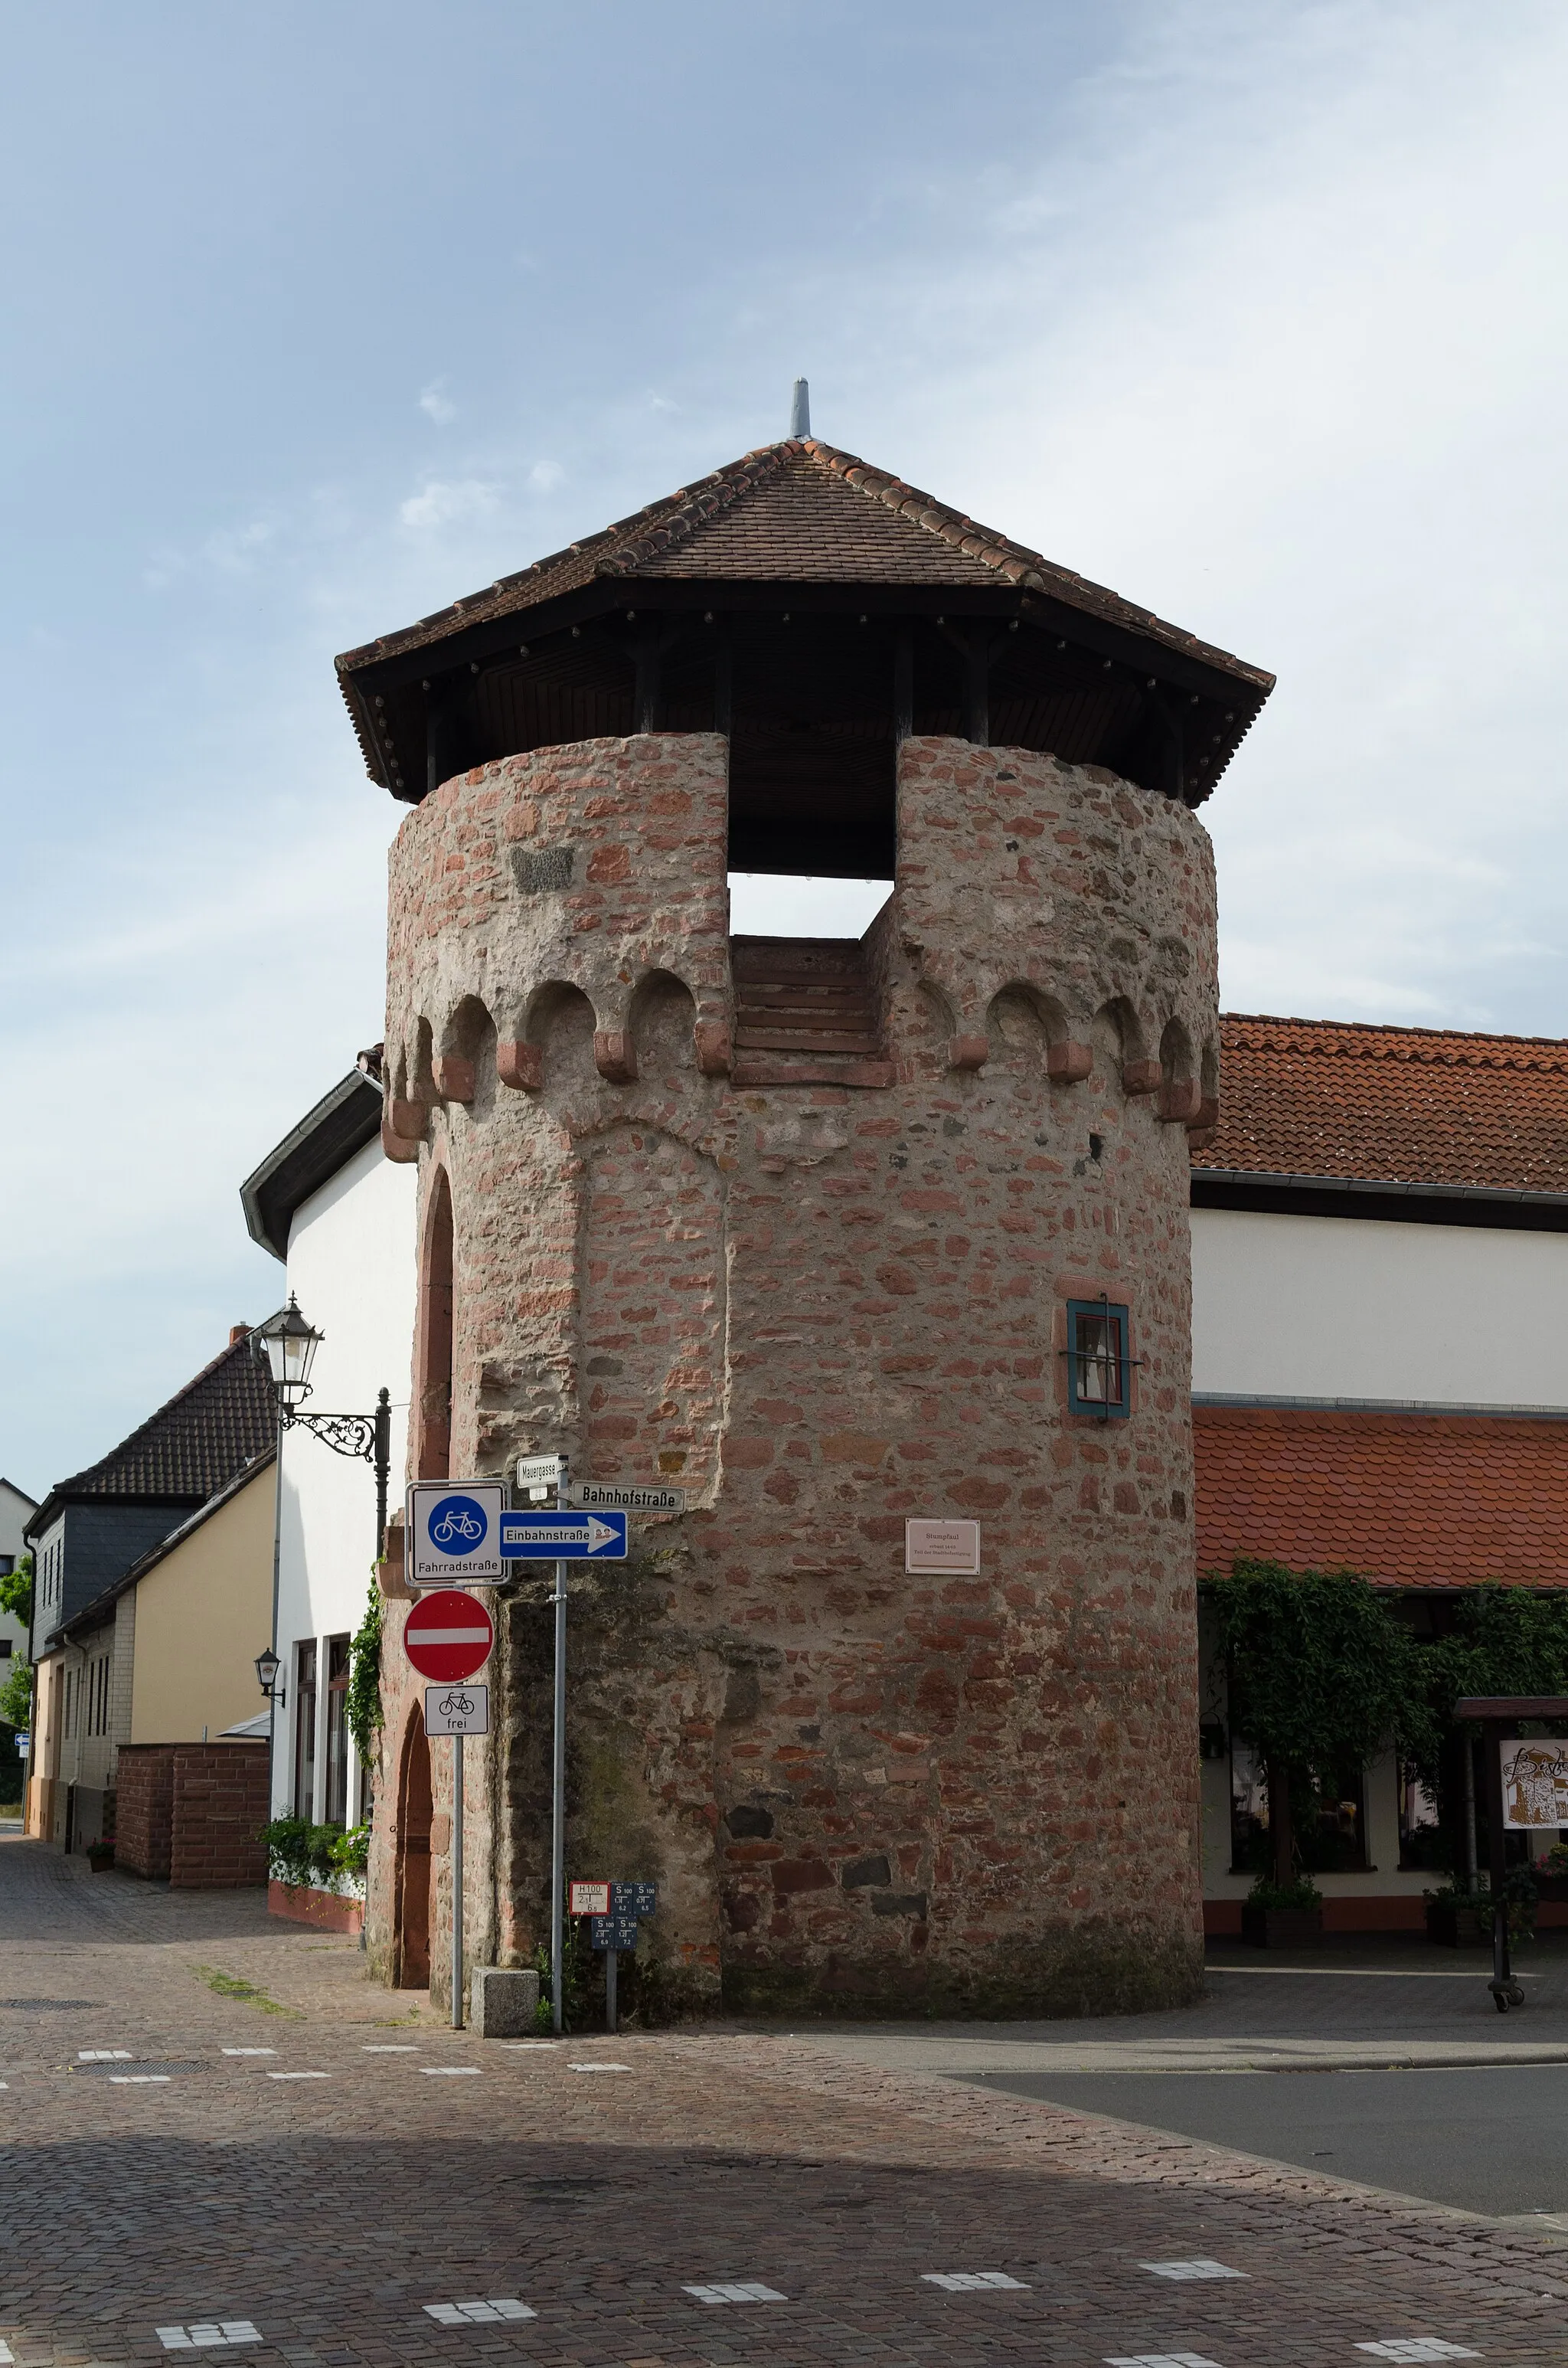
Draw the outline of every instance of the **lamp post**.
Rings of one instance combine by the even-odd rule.
[[[256,1335],[265,1349],[277,1405],[278,1425],[271,1627],[269,1645],[256,1660],[258,1681],[269,1703],[269,1804],[276,1761],[276,1714],[286,1691],[277,1683],[281,1665],[278,1651],[282,1494],[282,1453],[284,1435],[290,1429],[305,1428],[338,1454],[371,1463],[376,1478],[376,1561],[384,1553],[390,1463],[390,1395],[382,1386],[373,1416],[304,1411],[303,1400],[311,1394],[310,1372],[323,1337],[306,1319],[291,1292],[287,1305],[259,1327]]]

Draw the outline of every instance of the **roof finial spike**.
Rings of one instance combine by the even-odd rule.
[[[809,395],[809,381],[804,378],[798,378],[793,381],[791,400],[790,435],[791,439],[808,439],[811,436]]]

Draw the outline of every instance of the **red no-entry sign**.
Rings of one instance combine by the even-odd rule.
[[[408,1615],[403,1639],[405,1650],[415,1671],[437,1682],[456,1682],[472,1676],[487,1659],[494,1641],[491,1617],[479,1599],[462,1590],[443,1589],[423,1596]]]

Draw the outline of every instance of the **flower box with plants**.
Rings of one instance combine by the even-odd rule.
[[[87,1858],[90,1870],[95,1873],[110,1871],[115,1863],[115,1844],[112,1837],[99,1839],[86,1844],[85,1853]]]
[[[369,1826],[347,1829],[335,1824],[315,1825],[300,1817],[277,1818],[260,1830],[269,1857],[269,1912],[329,1930],[357,1932],[362,1925],[369,1835]]]
[[[1261,1947],[1297,1947],[1316,1945],[1323,1937],[1323,1896],[1310,1878],[1301,1878],[1287,1884],[1260,1878],[1254,1885],[1242,1907],[1242,1938],[1248,1942]]]
[[[1490,1893],[1484,1890],[1471,1891],[1452,1883],[1424,1894],[1426,1938],[1436,1944],[1452,1947],[1468,1946],[1490,1946],[1493,1934],[1493,1905]]]

